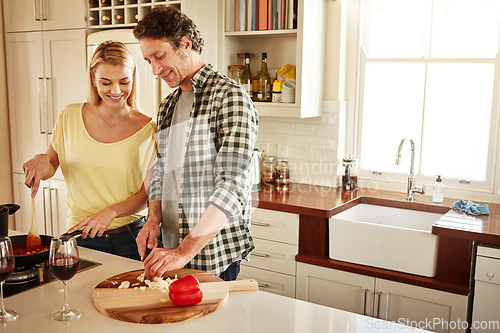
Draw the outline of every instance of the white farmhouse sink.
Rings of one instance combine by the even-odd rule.
[[[437,252],[438,246],[438,236],[431,234],[432,224],[445,214],[360,203],[332,217],[329,221],[329,240],[330,246],[329,257],[333,259],[387,269],[429,277],[436,277]]]

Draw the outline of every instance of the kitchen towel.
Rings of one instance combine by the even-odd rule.
[[[461,200],[457,200],[459,201],[454,202],[452,208],[455,209],[459,210],[464,211],[469,214],[476,215],[489,215],[489,207],[487,204],[481,205],[482,204],[477,204],[469,200],[470,201]]]

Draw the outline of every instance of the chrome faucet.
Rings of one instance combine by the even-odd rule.
[[[425,194],[425,184],[419,185],[415,185],[414,165],[415,145],[412,139],[409,139],[411,146],[411,159],[410,172],[408,178],[407,189],[407,193],[406,200],[410,202],[415,202],[415,194],[417,193],[421,194]],[[395,164],[400,165],[401,156],[401,152],[404,142],[407,138],[403,138],[399,146],[398,150]]]

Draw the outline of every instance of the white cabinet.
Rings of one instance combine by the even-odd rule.
[[[500,332],[500,316],[499,312],[500,306],[500,249],[486,246],[478,246],[475,273],[474,301],[473,299],[471,333],[486,332]]]
[[[222,58],[221,71],[227,75],[228,65],[243,64],[236,54],[248,52],[256,55],[251,61],[251,67],[253,75],[260,70],[262,52],[268,52],[268,68],[280,68],[284,65],[291,64],[296,66],[296,80],[295,103],[282,103],[258,102],[254,103],[260,116],[290,117],[301,118],[320,116],[323,105],[323,86],[325,31],[325,0],[298,0],[297,23],[297,29],[224,32],[224,37],[222,41]],[[225,13],[224,5],[222,17],[230,16]]]
[[[290,297],[295,297],[295,285],[296,267],[295,256],[298,250],[298,228],[299,216],[300,215],[256,208],[253,212],[252,217],[252,234],[254,241],[255,247],[250,256],[250,262],[242,261],[239,279],[252,278],[256,280],[259,284],[260,289],[266,291]]]
[[[22,164],[36,154],[45,152],[50,140],[50,135],[58,115],[67,104],[85,101],[87,89],[85,47],[85,29],[77,30],[33,32],[21,33],[6,33],[6,49],[11,143],[13,172],[22,173]],[[62,179],[61,175],[56,177]]]
[[[35,201],[36,226],[40,234],[51,235],[55,236],[64,233],[67,229],[66,221],[67,209],[67,188],[65,182],[60,180],[51,179],[47,181],[42,181],[37,195]],[[20,210],[14,214],[15,222],[15,230],[28,233],[31,225],[32,217],[32,200],[30,195],[31,191],[24,184],[24,175],[20,174],[14,174],[13,178],[14,188],[14,196],[15,202],[21,206]]]
[[[6,32],[46,30],[85,28],[86,23],[85,6],[85,0],[3,0],[4,26]]]
[[[421,328],[437,332],[464,332],[464,323],[466,319],[467,296],[455,294],[357,274],[297,262],[297,289],[296,294],[298,299],[320,304],[348,311],[380,318],[398,323]]]

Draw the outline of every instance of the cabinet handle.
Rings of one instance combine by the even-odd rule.
[[[50,77],[46,77],[45,80],[45,91],[47,119],[47,128],[46,130],[47,134],[51,135],[53,130],[54,124],[52,97],[52,81]]]
[[[44,122],[44,113],[45,115],[44,108],[44,92],[41,90],[47,90],[43,88],[45,82],[45,78],[43,77],[38,77],[39,89],[39,105],[40,129],[40,134],[46,134]]]
[[[49,234],[48,231],[47,220],[52,220],[51,211],[51,206],[50,189],[47,187],[43,187],[43,197],[44,217],[44,229],[43,233],[48,234]],[[46,192],[48,192],[48,196],[47,195]],[[48,199],[48,200],[45,199],[48,197]],[[48,206],[47,205],[47,201],[48,201]]]
[[[270,227],[270,224],[269,223],[259,222],[252,221],[251,224],[256,226],[263,227]]]
[[[490,281],[491,281],[495,274],[492,272],[487,272],[486,275]]]
[[[258,283],[259,288],[269,288],[269,284],[267,283]]]
[[[377,292],[374,294],[378,297],[377,302],[377,311],[376,318],[380,319],[380,304],[381,300],[382,292]]]
[[[57,198],[58,194],[58,190],[56,186],[54,186],[50,188],[51,213],[52,218],[51,221],[51,227],[52,235],[58,235],[60,234],[59,229],[59,223],[58,206],[58,202]],[[54,198],[52,194],[52,193],[54,193]]]
[[[40,21],[40,18],[38,14],[39,13],[38,6],[38,0],[33,0],[34,6],[34,17],[35,21]]]
[[[266,253],[261,253],[255,252],[251,254],[258,257],[266,258],[269,258],[270,256],[270,254]]]
[[[366,306],[367,308],[367,297],[369,290],[370,289],[365,289],[364,292],[364,298],[363,311],[363,315],[367,316]]]
[[[44,0],[40,0],[41,16],[43,21],[47,21],[47,16],[46,18],[45,13],[44,6],[45,2]]]

